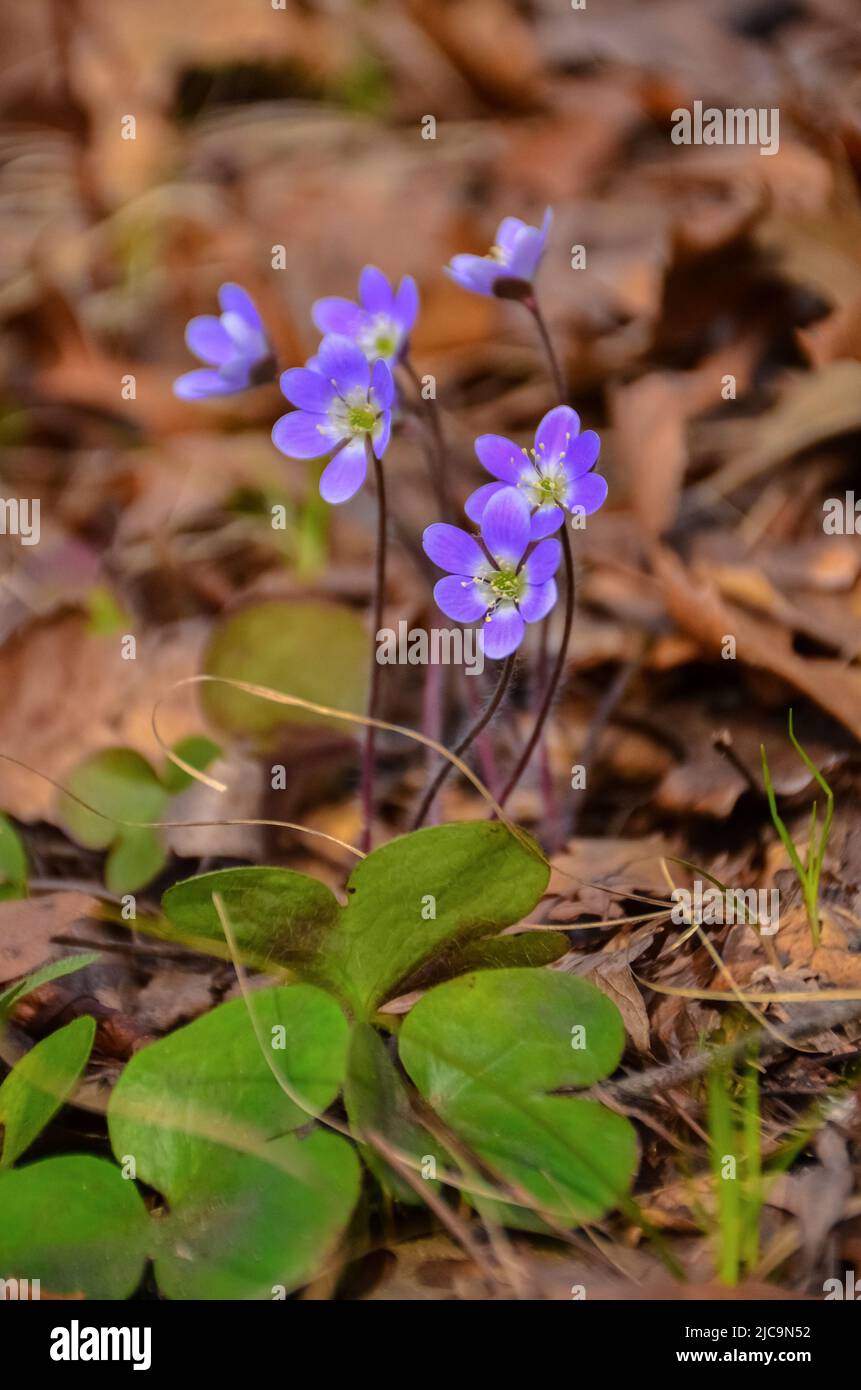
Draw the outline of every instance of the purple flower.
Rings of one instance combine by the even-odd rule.
[[[371,363],[381,358],[391,365],[398,361],[404,352],[418,313],[418,292],[414,279],[409,276],[403,278],[396,292],[384,273],[373,266],[366,266],[361,273],[359,283],[359,304],[345,298],[333,297],[319,299],[312,307],[312,319],[323,335],[335,334],[349,338],[357,344]]]
[[[517,489],[508,486],[497,493],[484,508],[480,541],[460,528],[443,522],[430,525],[423,534],[423,548],[435,564],[451,573],[436,583],[433,594],[439,607],[449,617],[464,623],[483,620],[482,643],[487,657],[504,658],[518,647],[525,633],[525,624],[540,621],[550,612],[557,599],[557,587],[553,577],[561,559],[561,544],[555,539],[543,539],[526,555],[531,538],[530,513],[526,500]]]
[[[187,345],[192,352],[210,366],[187,373],[175,380],[174,391],[177,396],[191,400],[237,393],[265,378],[272,355],[261,318],[249,294],[236,284],[228,283],[221,286],[218,293],[221,315],[196,316],[188,323],[185,336]]]
[[[524,497],[531,511],[531,535],[534,540],[550,535],[563,524],[565,511],[588,515],[598,510],[607,497],[608,487],[604,477],[591,471],[600,453],[600,438],[594,431],[579,432],[579,416],[568,406],[559,406],[547,413],[536,430],[534,448],[529,452],[503,436],[484,435],[475,440],[475,452],[485,468],[499,480],[479,487],[467,500],[465,510],[469,518],[481,526],[489,501],[502,490],[512,486]]]
[[[547,208],[541,228],[533,227],[517,218],[509,217],[503,219],[497,231],[494,245],[486,256],[463,254],[454,256],[446,271],[462,288],[484,295],[503,293],[504,297],[521,297],[529,291],[544,251],[552,220],[552,211]]]
[[[341,503],[352,497],[364,483],[367,469],[366,440],[370,440],[376,458],[382,458],[390,437],[394,385],[388,365],[380,358],[371,367],[361,349],[347,337],[335,335],[324,338],[312,367],[290,369],[281,376],[281,388],[288,401],[298,409],[281,417],[271,430],[276,447],[291,458],[310,459],[333,454],[320,479],[320,493],[329,503]]]

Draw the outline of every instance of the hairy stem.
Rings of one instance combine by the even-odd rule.
[[[453,518],[454,512],[448,487],[446,463],[446,449],[439,409],[435,397],[427,398],[423,396],[421,379],[409,357],[406,353],[401,360],[401,364],[412,383],[428,424],[432,441],[430,472],[440,514],[443,520],[450,522]]]
[[[505,661],[497,685],[491,698],[484,710],[453,751],[461,759],[477,737],[489,723],[499,708],[505,695],[514,667],[515,655],[511,654]],[[427,790],[414,819],[412,829],[417,829],[421,826],[453,765],[447,760],[439,770],[433,781]]]
[[[559,809],[550,763],[550,757],[545,728],[539,741],[539,782],[543,807],[543,829],[544,841],[551,849],[555,848],[556,837],[558,833]],[[541,624],[539,651],[534,689],[530,693],[530,703],[532,708],[536,709],[546,686],[548,675],[548,642],[550,626],[546,621]]]
[[[560,363],[551,340],[545,319],[535,296],[531,295],[523,299],[523,303],[534,319],[550,368],[553,379],[555,390],[561,404],[565,404],[567,395],[566,386]]]
[[[379,692],[380,666],[377,660],[377,634],[381,627],[385,591],[386,569],[387,512],[384,474],[381,462],[374,452],[369,438],[366,438],[366,450],[375,474],[377,494],[378,518],[374,588],[372,610],[371,652],[367,714],[369,718],[376,718]],[[366,853],[370,850],[374,807],[375,741],[376,729],[370,725],[366,731],[361,769],[360,790],[362,813],[361,849]]]
[[[575,603],[575,579],[572,549],[566,525],[562,528],[563,555],[566,577],[566,602],[563,631],[555,663],[530,736],[506,785],[498,798],[499,805],[504,807],[505,803],[528,765],[540,737],[563,675],[573,623]]]
[[[504,805],[525,770],[540,739],[552,704],[563,674],[573,622],[575,599],[575,579],[572,549],[566,521],[562,526],[563,552],[566,574],[566,602],[563,633],[555,665],[540,705],[532,732],[509,780],[498,799],[500,806]],[[535,295],[531,294],[521,300],[535,322],[547,358],[557,395],[562,405],[566,399],[566,387],[561,367],[550,337],[545,320]]]

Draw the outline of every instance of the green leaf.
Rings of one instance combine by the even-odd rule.
[[[344,1073],[349,1028],[335,1000],[309,985],[256,990],[251,999],[257,1033],[242,999],[231,1001],[136,1054],[122,1074],[109,1102],[108,1119],[112,1149],[123,1163],[133,1156],[138,1177],[165,1195],[171,1214],[157,1223],[152,1249],[159,1286],[171,1298],[269,1298],[274,1285],[295,1288],[313,1276],[343,1231],[358,1196],[358,1163],[352,1147],[338,1136],[315,1128],[303,1138],[298,1135],[336,1098]],[[291,1093],[286,1094],[275,1078],[267,1057]]]
[[[167,854],[156,830],[152,829],[125,830],[113,845],[106,860],[104,874],[106,887],[115,894],[134,893],[152,881],[161,871],[167,861]]]
[[[94,585],[86,595],[86,605],[89,613],[88,634],[102,636],[128,631],[129,616],[123,609],[118,599],[107,585]]]
[[[598,989],[577,977],[550,971],[502,969],[466,975],[435,988],[418,1002],[402,1024],[399,1045],[402,1062],[421,1093],[454,1133],[500,1176],[532,1196],[540,1213],[568,1225],[597,1218],[623,1196],[635,1171],[637,1146],[630,1122],[592,1101],[550,1093],[594,1084],[616,1067],[625,1041],[619,1010]],[[535,1226],[535,1215],[516,1202],[501,1204],[478,1197],[475,1204],[511,1224]]]
[[[354,870],[347,883],[347,905],[342,909],[327,888],[308,876],[276,868],[223,870],[175,885],[163,897],[163,909],[174,931],[194,946],[212,942],[217,954],[224,954],[224,936],[211,896],[220,892],[243,959],[262,967],[273,964],[298,970],[336,993],[357,1018],[367,1019],[417,972],[446,950],[455,964],[468,945],[519,921],[532,910],[546,887],[549,870],[538,854],[498,823],[470,822],[423,829],[394,840],[372,853]],[[497,961],[554,959],[568,946],[553,933],[549,944],[496,945]]]
[[[397,839],[376,850],[355,868],[347,884],[348,904],[341,912],[336,930],[324,942],[318,968],[360,1017],[368,1018],[407,981],[410,973],[455,941],[461,947],[472,940],[493,935],[531,912],[546,887],[549,871],[543,860],[499,823],[469,822],[426,828]]]
[[[351,609],[328,603],[271,600],[251,607],[229,617],[217,628],[204,661],[205,673],[246,681],[347,712],[364,713],[368,683],[368,634],[364,624]],[[234,735],[255,735],[266,746],[275,730],[310,725],[333,727],[343,734],[350,734],[349,724],[286,706],[271,703],[227,686],[212,683],[201,686],[201,701],[212,723]]]
[[[469,942],[462,947],[455,943],[451,949],[438,954],[422,969],[410,978],[407,987],[427,989],[445,980],[479,969],[487,969],[539,967],[553,963],[567,953],[570,944],[564,933],[551,931],[525,931],[519,934],[484,938]]]
[[[211,898],[220,892],[243,957],[262,967],[273,964],[304,969],[310,976],[334,989],[359,1017],[369,1018],[397,985],[447,947],[454,969],[478,938],[490,935],[528,915],[546,886],[549,871],[541,859],[499,823],[471,822],[425,829],[395,840],[370,855],[353,872],[347,884],[348,905],[341,909],[329,890],[312,878],[285,869],[253,868],[220,871],[177,884],[164,895],[163,908],[174,930],[194,945],[212,941],[223,955],[224,935]],[[549,932],[547,942],[509,938],[487,945],[485,956],[496,964],[554,959],[568,947],[564,937]]]
[[[406,1088],[389,1054],[386,1043],[371,1025],[359,1023],[352,1030],[344,1091],[344,1099],[351,1127],[357,1139],[366,1142],[363,1154],[366,1163],[382,1184],[399,1201],[415,1204],[421,1201],[415,1190],[394,1167],[383,1159],[373,1145],[373,1136],[379,1136],[398,1152],[412,1159],[416,1173],[420,1175],[424,1158],[432,1157],[441,1165],[450,1166],[437,1143],[417,1119],[410,1105]],[[430,1187],[437,1190],[439,1183],[427,1178]]]
[[[93,964],[99,957],[98,953],[83,953],[61,959],[48,964],[10,986],[0,994],[0,1025],[10,1012],[21,998],[45,984]]]
[[[96,1300],[126,1299],[133,1293],[142,1276],[150,1221],[134,1182],[124,1180],[116,1166],[106,1161],[89,1156],[71,1155],[41,1161],[0,1174],[0,1278],[40,1279],[42,1295],[77,1295]]]
[[[107,849],[123,832],[122,821],[148,822],[162,819],[167,794],[149,763],[132,749],[114,748],[95,754],[77,766],[67,780],[68,789],[102,813],[105,819],[90,812],[65,795],[60,796],[58,810],[62,823],[72,838],[85,847],[93,849]]]
[[[19,834],[5,814],[0,814],[0,901],[18,899],[27,896],[27,883],[28,869],[25,849]]]
[[[273,966],[294,968],[311,961],[337,920],[339,910],[337,901],[327,887],[309,876],[288,869],[248,867],[211,872],[173,885],[163,896],[162,907],[176,935],[203,950],[209,941],[218,948],[216,954],[229,956],[221,923],[213,903],[213,893],[219,893],[244,960],[262,970]]]
[[[0,1086],[0,1123],[4,1131],[0,1168],[9,1168],[39,1135],[74,1089],[88,1061],[95,1033],[95,1019],[84,1015],[37,1043],[15,1066]]]
[[[190,736],[176,744],[172,751],[183,760],[198,771],[205,771],[210,764],[221,755],[222,750],[215,742],[204,736]],[[172,796],[178,794],[192,784],[193,778],[180,767],[168,760],[161,778],[163,784]]]

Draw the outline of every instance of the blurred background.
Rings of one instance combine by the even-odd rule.
[[[337,510],[319,502],[316,465],[289,462],[271,446],[270,427],[285,405],[275,385],[195,405],[174,398],[172,379],[195,365],[182,342],[186,319],[213,311],[219,284],[237,280],[256,297],[283,366],[299,365],[318,345],[309,310],[320,295],[353,295],[364,263],[418,278],[422,305],[412,349],[418,371],[435,375],[457,503],[484,479],[471,445],[486,430],[526,440],[555,397],[528,315],[517,305],[465,294],[441,273],[452,253],[487,250],[501,216],[556,217],[538,289],[583,424],[600,431],[611,500],[577,540],[579,604],[565,694],[543,758],[553,784],[566,791],[571,764],[589,765],[589,792],[566,792],[553,834],[559,844],[576,830],[611,840],[661,832],[750,861],[746,830],[731,822],[762,739],[784,742],[786,703],[796,701],[811,748],[826,768],[847,760],[861,731],[861,543],[855,534],[825,535],[822,502],[857,485],[861,398],[861,14],[856,0],[595,0],[578,10],[566,0],[283,0],[38,1],[6,8],[0,86],[0,432],[4,496],[41,498],[40,545],[0,537],[0,748],[62,783],[99,750],[122,745],[157,763],[150,716],[158,699],[166,741],[207,732],[220,744],[232,816],[291,816],[356,841],[355,746],[343,729],[288,731],[247,702],[168,691],[182,677],[213,669],[360,709],[365,656],[354,630],[285,636],[284,603],[335,603],[363,622],[370,593],[375,512],[370,489]],[[438,511],[426,477],[420,421],[406,414],[386,461],[393,518],[387,621],[438,623],[418,540]],[[92,850],[67,841],[54,787],[22,767],[0,768],[0,807],[26,827],[41,872],[81,876]],[[779,149],[672,144],[672,111],[694,104],[779,109]],[[307,841],[245,828],[171,833],[170,846],[184,856],[310,859]],[[383,740],[378,838],[402,829],[426,774],[418,750]],[[385,672],[385,714],[420,726],[424,671],[401,666]],[[537,649],[529,645],[498,756],[509,757],[526,733]],[[445,737],[457,736],[476,682],[447,678]],[[526,822],[541,819],[540,771],[534,767],[511,806]],[[225,816],[223,797],[196,786],[183,804],[186,817]],[[275,813],[260,750],[291,764]],[[484,811],[452,778],[443,811],[454,818]],[[774,747],[775,778],[786,795],[799,790],[797,763]],[[737,763],[714,752],[714,730],[731,728]],[[133,634],[137,659],[121,659],[121,637]],[[286,507],[283,531],[269,524],[274,504]]]

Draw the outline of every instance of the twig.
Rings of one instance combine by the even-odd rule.
[[[638,1100],[673,1088],[702,1075],[714,1064],[738,1059],[752,1045],[757,1045],[760,1056],[769,1056],[781,1051],[783,1045],[763,1028],[751,1030],[730,1043],[663,1066],[654,1067],[593,1089],[589,1094],[600,1100],[625,1103]],[[861,999],[811,1005],[798,1011],[796,1017],[781,1025],[783,1033],[794,1040],[799,1040],[861,1017]]]

